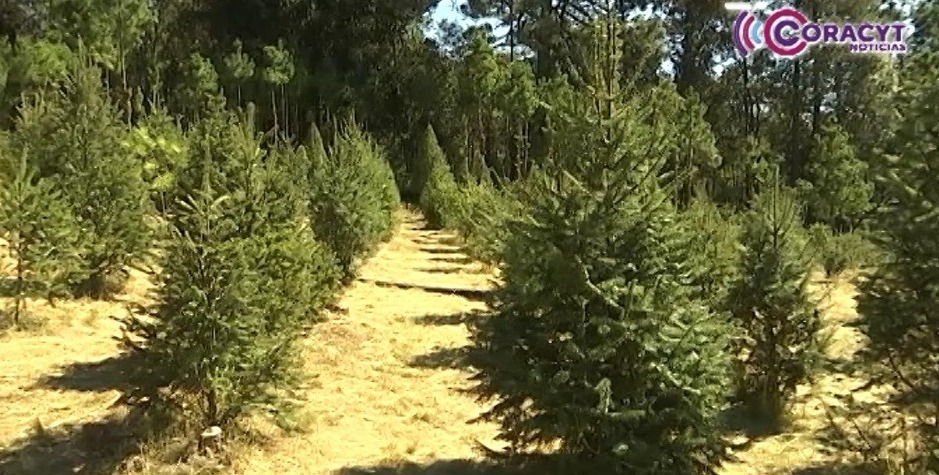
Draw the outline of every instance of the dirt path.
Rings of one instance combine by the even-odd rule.
[[[464,322],[474,311],[486,308],[479,298],[489,285],[490,274],[461,253],[448,233],[423,230],[420,219],[407,213],[401,231],[363,267],[360,278],[345,293],[339,304],[341,311],[329,316],[329,320],[317,326],[307,340],[308,370],[314,377],[304,403],[311,423],[308,433],[278,440],[273,445],[244,453],[235,467],[240,474],[312,475],[355,472],[368,473],[368,467],[431,463],[436,460],[478,459],[476,439],[490,444],[496,428],[485,424],[468,424],[469,420],[479,415],[482,407],[460,390],[468,387],[467,372],[456,365],[463,349],[468,343],[468,331]]]

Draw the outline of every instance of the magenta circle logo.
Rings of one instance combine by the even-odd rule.
[[[806,50],[808,43],[802,38],[801,28],[809,22],[808,18],[798,10],[791,8],[783,8],[772,13],[764,22],[762,30],[764,43],[768,49],[777,55],[785,57],[792,57],[797,56]]]

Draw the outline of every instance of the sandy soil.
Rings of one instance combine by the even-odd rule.
[[[316,475],[398,474],[473,475],[489,471],[478,443],[498,449],[495,426],[469,422],[485,409],[463,390],[469,386],[469,372],[459,363],[469,337],[465,323],[484,307],[480,296],[491,286],[492,273],[463,255],[451,234],[424,230],[422,221],[415,214],[405,213],[400,232],[363,266],[360,278],[344,292],[337,309],[305,339],[308,384],[304,392],[305,418],[309,428],[302,433],[278,437],[238,454],[229,473],[243,474]],[[119,463],[91,463],[98,448],[88,429],[101,426],[119,393],[121,369],[117,364],[119,324],[107,317],[126,314],[125,304],[142,301],[148,285],[143,277],[136,274],[126,295],[113,302],[66,302],[53,309],[39,302],[33,308],[49,320],[46,331],[0,336],[0,473],[50,475],[73,473],[100,475],[134,472]],[[861,375],[851,373],[845,364],[864,343],[850,323],[855,317],[853,287],[844,283],[832,286],[822,306],[833,334],[829,348],[829,369],[812,384],[801,388],[792,429],[781,435],[758,437],[741,433],[738,438],[752,442],[736,454],[739,460],[724,467],[721,475],[824,474],[836,472],[824,469],[811,469],[839,459],[817,435],[826,426],[826,407],[843,403],[845,396],[867,381]],[[875,388],[854,396],[876,400],[882,396]],[[36,441],[36,420],[52,435]]]

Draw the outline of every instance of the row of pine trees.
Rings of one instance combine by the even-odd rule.
[[[818,293],[810,291],[810,282],[819,266],[831,277],[846,270],[859,271],[861,326],[872,344],[865,356],[881,380],[915,399],[922,424],[913,431],[922,444],[902,469],[929,474],[938,467],[934,453],[939,405],[935,356],[939,326],[934,309],[939,300],[936,176],[939,161],[928,113],[937,84],[911,76],[902,84],[903,131],[897,142],[898,154],[881,156],[879,188],[885,200],[865,230],[841,235],[826,224],[824,209],[807,207],[813,195],[828,193],[803,182],[788,188],[778,169],[771,169],[751,200],[739,208],[716,206],[703,189],[688,189],[672,159],[685,137],[675,133],[674,117],[661,117],[662,103],[682,103],[670,84],[620,89],[612,22],[599,22],[592,40],[597,52],[591,93],[551,103],[553,154],[521,181],[502,186],[459,182],[431,129],[427,129],[417,177],[421,206],[430,223],[459,231],[474,257],[500,264],[501,281],[491,302],[491,315],[474,326],[472,362],[479,399],[496,404],[482,417],[501,424],[501,437],[517,451],[552,447],[571,457],[580,473],[665,474],[712,474],[728,456],[725,421],[730,407],[741,407],[772,429],[785,428],[797,386],[811,382],[824,358],[826,329],[819,311]],[[909,58],[907,75],[936,67],[934,54],[924,53]],[[837,192],[866,196],[874,191],[863,183],[861,189],[842,189]],[[817,164],[818,173],[854,173]],[[819,197],[817,203],[851,202]]]
[[[126,399],[146,406],[148,414],[175,415],[153,421],[187,421],[196,427],[229,426],[248,413],[261,412],[284,424],[291,424],[290,393],[301,380],[298,342],[306,329],[319,320],[343,283],[354,277],[358,262],[392,234],[399,205],[398,191],[385,151],[353,122],[335,125],[327,143],[314,126],[302,145],[256,130],[252,105],[237,113],[225,107],[223,97],[211,97],[197,120],[184,129],[159,110],[133,126],[128,126],[106,95],[98,67],[76,64],[58,90],[25,97],[14,129],[3,134],[0,185],[0,235],[7,243],[14,266],[12,307],[0,314],[5,325],[24,329],[34,320],[29,306],[35,299],[110,298],[121,291],[130,269],[137,268],[154,274],[153,304],[126,318],[124,345],[138,359]],[[169,430],[172,424],[153,428]]]

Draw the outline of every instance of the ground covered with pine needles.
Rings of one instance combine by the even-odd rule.
[[[494,425],[470,422],[486,408],[466,392],[472,370],[463,363],[469,342],[468,324],[485,310],[484,297],[495,277],[494,272],[464,255],[452,234],[425,229],[423,218],[408,211],[395,237],[364,265],[357,280],[347,288],[324,322],[311,329],[304,342],[308,378],[302,396],[302,431],[285,435],[259,425],[254,443],[244,445],[231,456],[225,473],[294,475],[429,474],[466,475],[484,473],[514,474],[520,471],[516,463],[495,464],[485,461],[492,451],[503,451]],[[133,362],[121,357],[115,337],[120,335],[120,323],[112,317],[124,317],[128,306],[145,302],[149,284],[144,274],[134,272],[124,293],[110,301],[31,302],[36,329],[0,336],[0,474],[88,474],[211,473],[212,466],[175,465],[172,447],[140,447],[133,441],[119,400],[123,374]],[[884,399],[884,390],[869,383],[853,357],[865,345],[853,322],[856,317],[854,286],[844,281],[820,281],[813,287],[823,299],[821,309],[828,327],[827,368],[811,385],[801,386],[789,430],[768,436],[741,420],[733,437],[736,459],[722,468],[722,475],[862,473],[857,457],[844,446],[855,434],[863,440],[865,433],[845,409],[864,402],[877,404]],[[832,435],[833,427],[840,427],[846,432]]]

